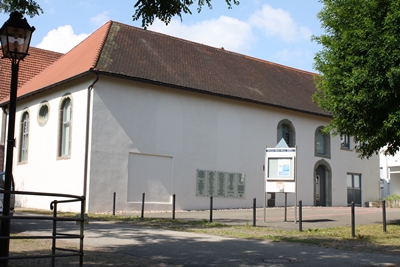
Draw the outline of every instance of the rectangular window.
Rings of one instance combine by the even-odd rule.
[[[324,155],[325,155],[326,151],[325,153],[325,140],[324,136],[320,133],[319,132],[316,136],[316,146],[317,154]]]
[[[354,202],[355,205],[360,206],[361,206],[361,174],[347,174],[347,191],[348,201],[348,205],[351,205],[351,202]]]
[[[350,149],[350,137],[348,135],[344,134],[342,135],[341,136],[341,148],[348,149]]]

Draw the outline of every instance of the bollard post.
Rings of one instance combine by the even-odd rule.
[[[141,214],[141,218],[144,218],[144,209],[145,197],[145,193],[143,193],[142,198],[142,205]]]
[[[256,227],[256,198],[254,198],[253,201],[253,227]]]
[[[175,206],[176,196],[177,195],[173,194],[173,199],[172,214],[172,220],[175,220]]]
[[[54,202],[54,205],[50,207],[53,207],[53,223],[52,240],[52,265],[50,266],[56,266],[56,261],[55,263],[56,258],[54,257],[56,253],[56,245],[57,227],[57,219],[56,221],[57,213],[57,200],[55,200],[51,203],[53,204]],[[5,265],[6,267],[8,266],[6,265]]]
[[[116,198],[116,192],[114,192],[113,195],[113,216],[115,216],[115,212]]]
[[[210,196],[210,224],[212,222],[213,218],[212,219],[213,211],[213,196]]]
[[[302,232],[302,200],[299,200],[299,231]]]
[[[386,202],[384,199],[382,202],[382,206],[383,222],[383,232],[387,233],[385,232],[387,232],[386,225]]]
[[[351,203],[351,220],[352,234],[353,239],[355,236],[355,205],[353,200]]]
[[[285,201],[284,216],[284,220],[286,223],[287,219],[287,193],[285,193]]]

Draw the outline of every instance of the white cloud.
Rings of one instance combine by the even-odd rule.
[[[73,30],[71,25],[64,25],[66,26],[61,26],[48,32],[47,34],[37,46],[39,48],[58,52],[65,53],[69,51],[89,35],[84,33],[78,35],[74,34]]]
[[[190,26],[184,25],[178,20],[172,20],[170,24],[166,26],[161,21],[156,21],[153,25],[149,27],[149,30],[155,31],[192,41],[219,48],[222,47],[227,50],[242,53],[250,49],[251,43],[255,40],[250,25],[247,23],[231,17],[222,16],[217,19],[206,20]]]
[[[102,13],[98,14],[95,16],[90,18],[90,21],[94,26],[99,27],[106,23],[109,19],[108,13],[109,12],[105,11]]]
[[[289,12],[281,9],[275,9],[268,5],[264,5],[262,9],[257,11],[249,18],[249,22],[251,25],[262,29],[267,36],[278,36],[287,42],[295,42],[298,38],[305,39],[310,39],[311,35],[311,31],[305,26],[300,27],[296,25]]]

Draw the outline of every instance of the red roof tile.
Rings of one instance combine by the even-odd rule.
[[[327,112],[322,110],[312,101],[311,97],[316,90],[313,79],[316,74],[295,69],[266,61],[188,41],[181,39],[115,22],[110,21],[95,32],[45,70],[23,86],[18,92],[18,97],[27,96],[38,90],[47,89],[54,85],[89,72],[93,68],[101,74],[113,75],[123,78],[132,79],[176,88],[221,96],[308,113],[325,116],[331,116]]]
[[[19,88],[50,65],[63,55],[63,54],[33,47],[29,48],[29,54],[24,60],[20,62],[18,77],[18,88]],[[0,59],[0,99],[3,99],[9,96],[11,80],[11,61],[8,59]]]
[[[35,77],[27,84],[21,87],[18,91],[18,97],[22,96],[61,82],[80,75],[95,67],[102,47],[110,26],[112,22],[110,21],[105,24],[62,57],[51,65],[51,67],[45,70]]]

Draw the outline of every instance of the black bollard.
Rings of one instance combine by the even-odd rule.
[[[383,222],[383,232],[387,232],[386,225],[386,202],[384,199],[382,202],[382,206]]]
[[[176,197],[174,193],[173,195],[173,199],[172,214],[172,219],[175,220],[175,205]]]
[[[353,239],[355,236],[355,205],[353,201],[351,203],[351,220],[352,234]]]
[[[253,201],[253,227],[256,227],[256,198],[254,198]]]
[[[143,193],[142,198],[142,205],[141,214],[141,218],[144,218],[144,209],[145,197],[145,193]]]
[[[113,216],[115,216],[115,212],[116,200],[116,192],[114,192],[113,195]]]
[[[302,200],[300,200],[299,203],[299,231],[302,232]]]
[[[213,196],[210,196],[210,224],[213,220],[212,216],[213,214]]]

